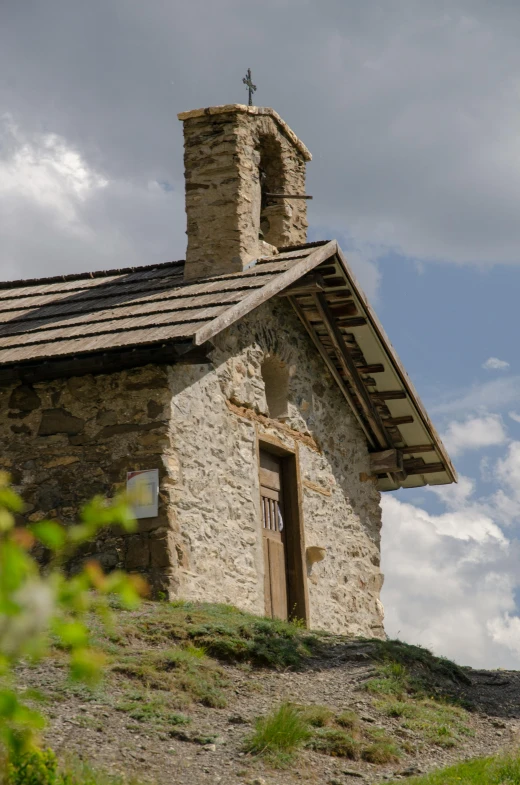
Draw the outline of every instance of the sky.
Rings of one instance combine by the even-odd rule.
[[[185,247],[181,110],[248,100],[242,80],[248,66],[258,87],[254,103],[275,108],[314,154],[308,169],[310,240],[338,238],[452,456],[460,477],[459,485],[403,491],[383,496],[383,570],[387,633],[475,667],[520,668],[520,352],[517,336],[520,268],[520,5],[512,0],[268,0],[89,0],[88,4],[63,0],[2,0],[0,10],[0,280],[163,262],[184,257]]]

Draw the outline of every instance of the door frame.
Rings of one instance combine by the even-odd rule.
[[[281,458],[282,469],[283,508],[285,535],[285,549],[287,588],[288,618],[292,620],[299,620],[309,627],[309,603],[305,554],[305,537],[303,519],[302,488],[300,478],[300,469],[298,443],[294,443],[294,448],[289,447],[273,436],[261,433],[257,431],[256,446],[258,474],[260,469],[260,450],[270,453]],[[262,519],[260,505],[258,519],[260,526]]]

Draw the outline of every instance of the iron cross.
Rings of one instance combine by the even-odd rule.
[[[253,92],[257,91],[257,86],[252,83],[251,74],[251,69],[249,68],[246,75],[243,79],[243,83],[247,86],[248,90],[249,98],[248,105],[251,106],[253,105],[252,98]]]

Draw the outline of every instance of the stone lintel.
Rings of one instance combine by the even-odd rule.
[[[249,106],[241,104],[229,104],[225,105],[196,109],[179,113],[177,119],[184,121],[205,116],[228,114],[248,114],[257,116],[262,115],[267,115],[273,118],[287,137],[303,156],[304,160],[308,161],[312,161],[312,155],[308,149],[287,124],[274,109],[267,107],[263,107]]]

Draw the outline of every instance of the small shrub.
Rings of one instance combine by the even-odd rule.
[[[350,731],[353,736],[358,736],[360,729],[360,722],[359,718],[355,712],[351,710],[345,710],[335,717],[335,721],[338,725]]]
[[[400,751],[396,745],[388,741],[377,741],[362,750],[361,755],[362,759],[367,762],[380,765],[388,763],[397,763],[400,758]]]
[[[393,718],[409,718],[416,717],[418,713],[418,707],[412,703],[404,701],[390,701],[392,702],[378,704],[378,708],[386,715]]]
[[[378,666],[378,676],[367,681],[365,685],[365,689],[373,694],[387,695],[396,697],[400,700],[413,690],[413,688],[407,668],[403,664],[396,662],[388,662]]]
[[[50,750],[34,750],[24,754],[14,755],[7,767],[7,785],[61,785],[63,778],[58,772],[58,764],[55,754]]]
[[[257,755],[276,755],[280,753],[291,754],[307,740],[311,734],[307,723],[296,708],[290,704],[284,703],[267,717],[260,718],[256,721],[254,734],[246,741],[245,748],[247,752]]]
[[[14,755],[8,764],[4,779],[5,785],[124,785],[123,779],[118,776],[107,775],[94,770],[84,762],[74,761],[63,769],[58,766],[58,762],[53,751],[49,749],[45,750],[34,749],[27,752]],[[131,780],[132,784],[137,781]]]
[[[168,723],[174,726],[185,725],[189,724],[191,722],[191,718],[190,718],[185,715],[178,713],[171,713],[167,715],[166,719]]]
[[[353,760],[358,760],[360,756],[360,750],[359,743],[351,736],[344,731],[337,729],[326,729],[318,731],[309,744],[310,748],[333,757],[338,757],[347,758]]]
[[[317,705],[310,705],[306,706],[295,706],[300,713],[304,721],[313,727],[320,728],[324,727],[330,724],[334,716],[332,710],[325,706]]]

